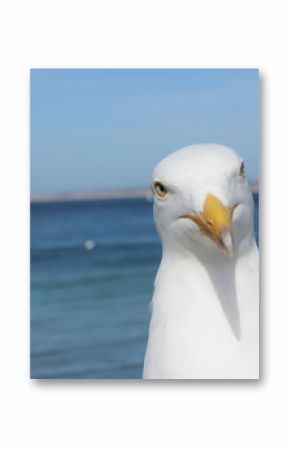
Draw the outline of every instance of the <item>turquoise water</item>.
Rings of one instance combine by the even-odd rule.
[[[152,218],[152,203],[140,199],[68,202],[36,203],[31,204],[31,378],[140,378],[142,374],[142,366],[147,337],[149,316],[148,304],[151,298],[154,278],[160,259],[161,249]],[[255,232],[258,240],[258,195],[255,195]],[[83,243],[90,239],[96,244],[92,250],[86,249]]]

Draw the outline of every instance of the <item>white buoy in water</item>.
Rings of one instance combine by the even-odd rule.
[[[84,243],[84,248],[88,250],[93,250],[95,247],[96,246],[94,241],[92,240],[86,240]]]

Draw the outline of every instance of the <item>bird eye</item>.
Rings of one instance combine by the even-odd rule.
[[[243,177],[244,178],[246,177],[245,166],[243,161],[240,166],[239,176]]]
[[[154,185],[154,189],[158,198],[161,199],[165,199],[167,195],[168,191],[167,190],[163,184],[159,182],[155,182]]]

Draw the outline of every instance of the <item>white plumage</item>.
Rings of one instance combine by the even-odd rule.
[[[221,145],[203,144],[190,146],[177,151],[168,156],[157,165],[153,173],[154,207],[154,218],[162,243],[162,258],[155,281],[148,341],[145,358],[143,377],[147,379],[255,379],[259,377],[259,335],[258,252],[253,233],[253,203],[252,194],[244,173],[243,161],[232,149]]]

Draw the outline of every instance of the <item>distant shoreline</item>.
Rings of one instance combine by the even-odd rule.
[[[81,201],[84,200],[93,200],[118,199],[143,198],[149,200],[152,198],[152,193],[150,189],[126,189],[120,190],[98,191],[85,191],[81,192],[59,193],[31,193],[31,203],[42,202]],[[259,185],[258,181],[249,182],[253,192],[256,193],[259,191]]]
[[[69,192],[71,193],[47,193],[31,194],[31,202],[43,202],[66,201],[79,201],[83,200],[108,199],[115,199],[138,198],[142,198],[151,199],[152,194],[150,189],[126,189],[122,190],[98,191]]]

